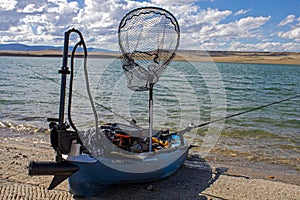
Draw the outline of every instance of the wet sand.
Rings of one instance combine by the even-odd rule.
[[[112,187],[98,196],[89,199],[194,199],[295,199],[299,199],[300,193],[300,174],[292,174],[284,172],[274,172],[267,169],[263,170],[259,169],[241,167],[214,162],[190,155],[180,170],[173,175],[163,180],[149,183],[117,185]],[[84,199],[86,198],[74,197],[68,193],[68,185],[66,180],[54,190],[48,191],[47,188],[52,178],[51,176],[28,176],[28,170],[27,166],[29,161],[54,161],[54,152],[49,142],[49,136],[46,130],[37,130],[33,133],[9,128],[0,128],[0,152],[1,156],[0,167],[0,199]]]

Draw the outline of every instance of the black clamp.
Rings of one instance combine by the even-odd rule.
[[[68,68],[63,68],[57,72],[60,74],[70,74],[70,72]]]

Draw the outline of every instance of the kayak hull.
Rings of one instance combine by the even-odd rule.
[[[95,159],[95,162],[69,161],[78,166],[79,170],[69,177],[69,190],[71,194],[78,196],[83,196],[85,197],[98,195],[110,186],[115,184],[130,183],[147,182],[159,180],[167,177],[177,171],[182,165],[186,159],[188,154],[188,147],[184,146],[171,152],[165,152],[157,154],[153,153],[145,159],[138,159],[134,160],[125,158],[118,159],[118,162],[111,162],[116,160],[109,158],[99,158]],[[135,166],[141,169],[145,169],[145,171],[134,171],[126,170],[131,167]]]

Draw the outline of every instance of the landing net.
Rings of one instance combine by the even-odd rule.
[[[119,40],[119,44],[122,54],[122,66],[127,78],[128,88],[129,88],[135,91],[142,91],[151,89],[156,82],[158,82],[160,76],[174,57],[179,44],[180,32],[177,20],[175,18],[172,14],[162,8],[148,7],[142,8],[136,9],[128,13],[120,22],[118,34]]]

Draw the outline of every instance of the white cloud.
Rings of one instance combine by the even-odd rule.
[[[102,1],[99,5],[99,1],[89,0],[85,0],[85,7],[79,11],[78,16],[74,17],[73,21],[76,25],[75,27],[83,31],[88,44],[92,45],[96,47],[113,49],[116,50],[118,49],[117,34],[118,26],[120,21],[127,12],[138,7],[150,5],[152,4],[145,2],[125,1],[127,0],[121,1],[116,0],[114,1]]]
[[[289,39],[295,40],[296,42],[300,42],[300,26],[296,26],[298,27],[294,27],[290,30],[286,32],[279,32],[278,35],[279,37]]]
[[[286,18],[279,23],[279,26],[284,26],[288,24],[293,23],[295,21],[296,17],[295,15],[288,15]]]
[[[0,7],[0,11],[9,11],[15,9],[16,6],[18,2],[17,0],[1,0]]]
[[[177,19],[181,28],[181,31],[185,33],[195,33],[199,32],[210,31],[223,20],[227,17],[232,14],[232,12],[228,10],[221,11],[217,9],[213,9],[209,8],[206,10],[199,10],[199,8],[195,6],[189,5],[185,5],[175,9],[173,10],[179,9],[181,10],[180,14],[174,16],[177,18]]]
[[[292,52],[299,51],[300,47],[300,44],[294,43],[289,43],[271,42],[267,42],[252,44],[237,42],[233,42],[228,49],[228,50],[235,51],[253,51],[272,52]]]
[[[202,13],[199,17],[200,18],[201,18],[203,22],[214,24],[218,24],[219,22],[227,17],[232,14],[232,12],[228,10],[220,11],[217,9],[212,9],[208,8],[207,10]]]
[[[4,35],[7,37],[3,38],[1,36],[0,42],[10,42],[14,40],[16,42],[31,44],[50,44],[57,45],[57,39],[63,39],[63,32],[67,30],[68,27],[72,27],[74,25],[73,18],[76,17],[79,10],[78,3],[76,2],[72,2],[68,3],[67,0],[25,0],[23,1],[18,1],[18,2],[14,9],[10,10],[8,15],[0,12],[0,21],[2,25],[3,29],[0,28],[0,36]]]
[[[197,4],[195,0],[176,0],[172,1],[162,0],[140,1],[122,0],[113,0],[109,1],[103,0],[85,0],[83,5],[79,5],[76,1],[58,0],[28,0],[18,1],[8,0],[0,3],[0,42],[4,43],[11,42],[17,42],[26,44],[53,45],[62,45],[63,33],[70,28],[75,28],[82,31],[88,46],[118,50],[117,31],[119,23],[123,16],[129,11],[135,8],[143,6],[160,6],[168,10],[175,15],[179,23],[182,34],[180,47],[184,49],[193,48],[191,49],[203,48],[210,50],[242,50],[257,50],[270,49],[277,50],[298,48],[299,52],[299,46],[288,43],[290,48],[282,43],[275,42],[274,38],[282,38],[292,40],[299,43],[300,31],[300,17],[297,19],[295,15],[290,15],[280,22],[277,31],[273,31],[272,35],[267,34],[264,25],[271,20],[271,16],[255,16],[242,17],[242,15],[248,13],[250,9],[246,10],[242,9],[234,13],[230,10],[220,10],[216,8],[210,8],[200,9],[201,4]],[[256,44],[247,44],[247,40],[255,40]],[[232,16],[236,19],[238,20],[232,21]],[[287,31],[287,24],[291,25]]]
[[[248,10],[240,9],[242,10],[238,10],[234,15],[235,16],[245,14],[249,12],[250,11],[252,10],[250,9],[246,9]]]
[[[25,13],[29,13],[42,12],[45,8],[45,6],[38,7],[34,4],[29,4],[21,10],[16,11],[18,12]]]
[[[270,17],[249,17],[225,24],[219,24],[212,26],[213,25],[208,25],[204,26],[200,29],[199,34],[200,38],[208,38],[211,40],[215,39],[218,40],[222,40],[227,39],[225,40],[244,38],[257,38],[261,33],[257,30],[256,29],[260,27],[270,19]]]
[[[237,21],[237,26],[241,28],[244,28],[249,30],[257,28],[261,26],[266,23],[266,22],[270,20],[271,16],[265,17],[259,16],[261,17],[249,17],[243,18]]]
[[[58,15],[65,16],[72,15],[72,18],[68,21],[72,21],[72,19],[75,15],[76,16],[79,10],[79,6],[77,2],[71,2],[69,3],[65,0],[48,0],[47,6],[47,10],[45,13],[51,14],[49,13],[54,13]]]
[[[284,26],[288,24],[292,24],[289,28],[289,30],[285,31],[280,31],[277,33],[278,37],[286,39],[294,40],[296,42],[300,42],[300,16],[297,20],[295,15],[288,15],[284,20],[279,23],[279,26]],[[297,24],[295,23],[298,22]]]
[[[167,0],[151,0],[151,3],[161,5],[183,5],[190,4],[196,2],[196,0],[171,0],[173,1]]]

